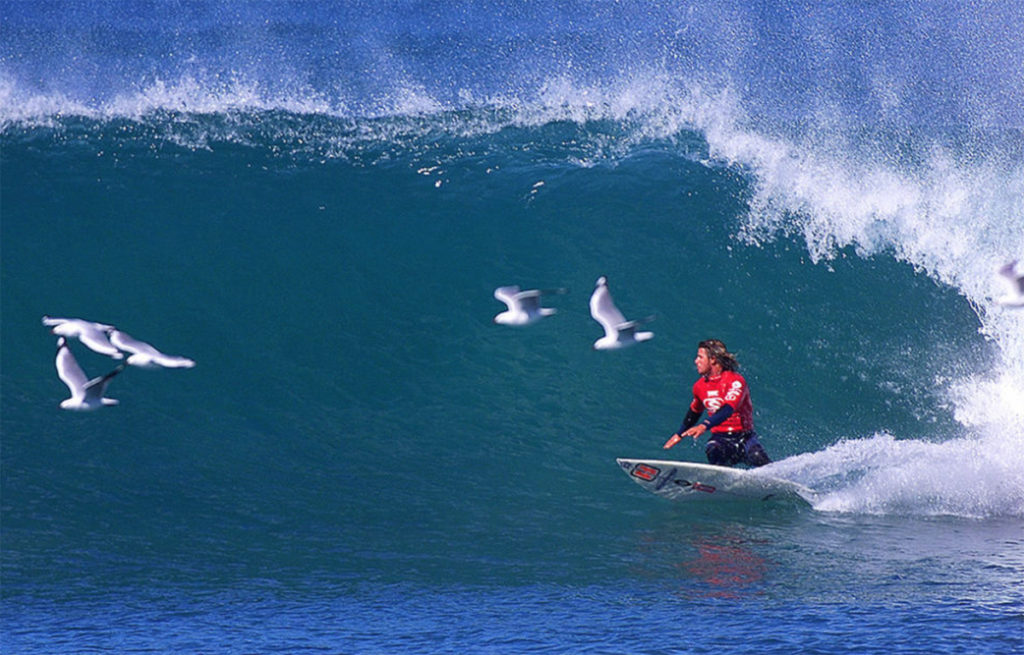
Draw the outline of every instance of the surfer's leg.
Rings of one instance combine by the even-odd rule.
[[[756,433],[752,433],[743,443],[744,455],[744,460],[750,467],[757,467],[765,465],[771,462],[771,461],[758,439]]]
[[[710,464],[722,466],[732,466],[738,463],[742,457],[742,452],[739,443],[724,436],[717,435],[708,441],[705,447],[706,456]]]

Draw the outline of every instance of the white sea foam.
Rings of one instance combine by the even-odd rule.
[[[987,439],[961,438],[940,442],[897,439],[888,434],[878,434],[865,438],[845,440],[823,450],[791,457],[770,465],[771,474],[801,482],[820,493],[813,506],[820,511],[918,516],[948,515],[969,518],[983,518],[995,516],[1024,516],[1024,490],[1019,473],[1024,462],[1018,445],[1010,439]]]

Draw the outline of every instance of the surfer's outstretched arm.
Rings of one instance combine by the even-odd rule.
[[[663,449],[670,449],[681,441],[684,433],[697,423],[702,413],[701,411],[696,411],[690,407],[679,430],[670,437],[663,446]]]
[[[680,432],[680,437],[691,437],[695,440],[700,437],[703,433],[722,423],[732,416],[735,410],[731,405],[725,404],[713,414],[700,423]]]

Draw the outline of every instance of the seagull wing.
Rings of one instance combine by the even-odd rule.
[[[498,287],[494,292],[494,297],[499,300],[505,303],[509,308],[511,310],[515,309],[519,301],[516,295],[520,293],[520,287],[516,285]]]
[[[125,368],[125,364],[119,364],[114,370],[103,376],[95,378],[87,383],[84,388],[85,396],[87,400],[93,400],[102,402],[105,393],[111,379],[121,372]]]
[[[42,317],[42,324],[48,326],[54,326],[66,323],[73,323],[78,324],[83,327],[89,326],[102,331],[114,329],[114,326],[86,320],[85,319],[71,318],[51,317],[47,315]]]
[[[111,331],[110,336],[111,343],[121,350],[135,354],[128,358],[128,364],[147,366],[153,364],[167,368],[192,368],[196,363],[189,358],[165,354],[146,342],[141,341],[122,331],[116,329]]]
[[[637,329],[641,324],[639,321],[628,321],[618,325],[617,328],[621,336],[630,336],[635,334]]]
[[[139,353],[155,357],[163,354],[151,345],[134,338],[126,333],[117,329],[110,331],[109,338],[110,343],[117,348],[123,351],[134,353]]]
[[[79,340],[85,345],[96,352],[118,359],[122,359],[122,354],[109,340],[105,332],[93,324],[87,323],[83,325],[79,335]]]
[[[617,328],[621,336],[630,337],[637,335],[637,329],[655,319],[654,314],[640,319],[628,321],[618,325]]]
[[[195,361],[187,357],[166,355],[161,353],[153,358],[153,362],[165,368],[191,368],[195,366]]]
[[[523,311],[529,313],[533,313],[539,310],[541,305],[541,298],[542,292],[535,289],[518,292],[515,296],[516,301]]]

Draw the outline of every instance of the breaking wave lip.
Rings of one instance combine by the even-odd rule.
[[[286,92],[271,92],[254,82],[237,77],[211,84],[192,76],[185,76],[173,82],[158,80],[133,93],[123,93],[104,101],[91,101],[73,98],[61,93],[36,93],[20,89],[9,79],[0,79],[0,125],[19,124],[29,126],[50,124],[55,118],[74,117],[98,120],[133,119],[138,120],[155,113],[164,112],[198,114],[220,114],[233,112],[284,111],[300,114],[318,114],[341,115],[346,109],[342,106],[333,105],[310,89],[293,90]]]
[[[583,132],[584,155],[573,153],[573,144],[562,143],[569,155],[564,161],[581,165],[628,156],[634,149],[656,142],[672,147],[682,139],[689,150],[706,97],[694,93],[696,85],[684,90],[661,78],[645,78],[614,86],[580,86],[568,78],[550,78],[529,94],[505,93],[481,97],[467,91],[458,94],[458,102],[439,101],[418,84],[399,85],[400,89],[369,104],[330,98],[307,87],[286,92],[270,89],[240,76],[210,82],[197,77],[184,76],[170,83],[158,79],[135,93],[122,94],[103,102],[85,102],[60,95],[33,95],[0,78],[0,135],[39,128],[61,131],[72,124],[124,122],[142,127],[141,137],[165,140],[186,148],[207,149],[216,141],[260,147],[268,142],[302,156],[312,153],[325,158],[344,157],[363,148],[417,147],[421,141],[438,138],[467,139],[486,137],[508,130],[530,130],[562,125]]]

